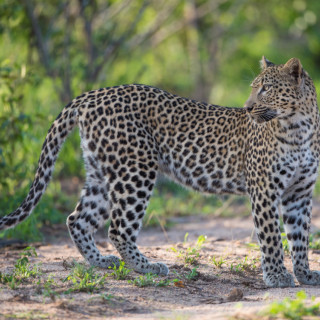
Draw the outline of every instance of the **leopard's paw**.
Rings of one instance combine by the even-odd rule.
[[[295,287],[294,279],[292,275],[289,272],[285,271],[281,271],[283,272],[276,273],[272,273],[265,276],[264,279],[265,284],[269,287]]]
[[[294,270],[294,271],[296,278],[300,284],[313,285],[320,285],[320,272],[318,271],[312,271],[308,269],[303,269],[305,270],[297,269],[299,270]]]
[[[114,268],[114,267],[118,268],[120,265],[120,260],[117,256],[111,255],[107,255],[109,256],[102,256],[98,261],[96,260],[88,260],[90,264],[90,265],[106,269],[110,268]]]
[[[167,275],[169,274],[169,270],[167,266],[163,263],[151,263],[149,269],[150,269],[152,273],[160,275]]]

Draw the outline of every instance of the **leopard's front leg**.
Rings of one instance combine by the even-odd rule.
[[[272,287],[293,287],[295,286],[293,277],[287,270],[284,265],[284,259],[283,248],[281,240],[278,206],[277,201],[272,201],[276,196],[276,194],[270,195],[264,192],[259,192],[255,195],[253,191],[251,196],[252,208],[252,213],[262,256],[261,263],[262,261],[263,279],[267,286]]]
[[[284,265],[284,256],[281,236],[279,214],[279,203],[281,199],[280,193],[282,192],[283,185],[277,186],[275,185],[281,181],[274,181],[272,172],[268,172],[266,168],[257,166],[257,161],[251,159],[248,163],[247,180],[247,190],[250,197],[252,208],[252,214],[262,257],[261,259],[263,274],[263,279],[267,286],[272,287],[295,287],[294,278],[287,270]]]
[[[294,273],[299,283],[310,285],[320,285],[320,271],[311,271],[309,267],[308,257],[309,237],[309,232],[311,220],[312,198],[313,183],[306,184],[305,182],[303,187],[301,183],[296,185],[288,192],[286,192],[281,203],[281,208],[283,215],[283,220],[292,260]]]

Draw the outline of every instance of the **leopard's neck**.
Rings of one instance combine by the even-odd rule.
[[[319,129],[319,113],[318,108],[316,102],[311,104],[309,100],[309,104],[305,103],[304,106],[303,111],[297,111],[285,119],[275,119],[269,122],[269,127],[270,131],[271,131],[276,139],[282,144],[294,147],[295,146],[301,147],[302,146],[308,146],[311,142]]]

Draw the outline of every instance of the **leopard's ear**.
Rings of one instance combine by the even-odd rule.
[[[291,58],[283,67],[283,68],[285,71],[287,73],[295,80],[298,85],[302,82],[301,81],[303,74],[303,69],[300,60],[296,58]]]
[[[269,67],[274,65],[275,64],[269,61],[269,60],[264,57],[266,56],[262,56],[262,58],[260,62],[260,66],[262,70],[264,70],[268,68]]]

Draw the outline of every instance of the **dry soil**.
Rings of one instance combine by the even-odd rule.
[[[250,217],[229,219],[196,216],[198,217],[175,218],[171,227],[165,231],[160,228],[148,228],[141,231],[138,243],[142,252],[152,260],[165,262],[170,267],[170,275],[166,278],[171,280],[170,284],[164,287],[148,286],[140,288],[127,281],[140,276],[134,272],[130,273],[127,280],[116,280],[110,275],[101,289],[93,294],[84,292],[64,293],[73,286],[70,282],[61,282],[70,274],[73,261],[83,261],[67,234],[67,229],[64,225],[48,230],[44,230],[47,235],[44,243],[34,244],[39,257],[30,258],[31,264],[39,264],[42,275],[20,284],[15,291],[0,283],[0,319],[7,319],[178,319],[228,319],[232,316],[240,319],[262,318],[259,313],[272,301],[295,296],[298,291],[304,289],[310,299],[314,295],[319,302],[320,287],[301,286],[296,282],[296,288],[271,289],[264,286],[259,261],[259,249],[249,243],[255,243],[252,221]],[[24,245],[15,243],[6,246],[3,240],[0,250],[0,272],[11,273]],[[194,246],[199,235],[206,235],[207,239],[201,249],[195,265],[186,265],[182,253]],[[117,254],[103,232],[96,237],[100,250],[106,254]],[[311,268],[319,269],[320,251],[310,250],[309,256]],[[313,229],[320,229],[320,207],[316,205],[313,214]],[[53,290],[56,294],[47,295],[44,285],[49,276],[54,280]],[[192,280],[186,279],[194,267],[199,274]],[[291,259],[286,254],[285,265],[292,271]],[[225,261],[220,268],[213,263],[213,257],[218,261]],[[184,238],[187,231],[190,235],[184,244]],[[112,272],[99,269],[98,273]]]

